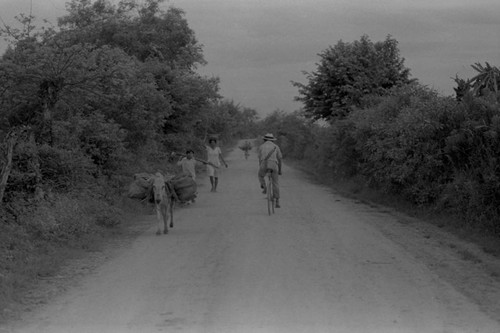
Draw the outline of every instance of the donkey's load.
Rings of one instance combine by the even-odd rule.
[[[175,197],[181,202],[186,202],[194,200],[197,195],[197,184],[190,176],[182,175],[166,178],[165,177],[166,189],[175,191]],[[134,179],[130,184],[128,190],[128,198],[143,200],[151,196],[153,181],[155,175],[147,173],[138,173],[134,175]]]
[[[172,185],[175,191],[177,196],[181,202],[185,202],[190,201],[195,199],[197,195],[197,184],[190,176],[182,175],[180,176],[176,176],[169,180],[170,184]]]
[[[134,175],[134,180],[130,183],[128,191],[128,197],[130,198],[143,200],[148,196],[151,189],[152,183],[152,175],[147,173],[138,173]]]

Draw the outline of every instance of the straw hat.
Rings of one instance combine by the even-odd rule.
[[[274,134],[269,133],[267,134],[262,138],[265,140],[269,141],[273,141],[278,140],[272,135]]]

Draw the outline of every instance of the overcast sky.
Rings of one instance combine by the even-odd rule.
[[[227,98],[265,114],[277,109],[292,111],[300,108],[300,104],[292,100],[298,91],[289,81],[306,82],[302,71],[313,71],[320,58],[316,55],[341,40],[349,42],[359,39],[361,35],[367,34],[373,42],[384,40],[389,34],[399,42],[399,47],[413,78],[417,78],[421,83],[437,89],[444,95],[452,95],[454,83],[451,78],[457,75],[463,78],[471,77],[475,73],[469,66],[476,62],[487,62],[500,67],[500,0],[171,0],[166,3],[184,9],[189,25],[195,32],[200,43],[204,45],[204,55],[209,64],[199,70],[204,74],[218,76],[221,80],[221,93]],[[38,18],[46,18],[55,23],[55,18],[65,14],[65,0],[33,0],[33,14]],[[14,16],[21,12],[29,12],[31,0],[0,0],[0,15],[5,22],[11,23]]]

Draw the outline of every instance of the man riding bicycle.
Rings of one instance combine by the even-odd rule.
[[[259,166],[258,177],[263,193],[266,193],[266,189],[265,182],[264,178],[266,174],[268,169],[272,169],[272,182],[274,197],[276,201],[276,208],[280,208],[279,200],[280,196],[279,187],[279,177],[282,173],[282,154],[280,148],[272,141],[277,141],[273,134],[268,133],[263,137],[264,143],[258,147],[257,153],[258,151]]]

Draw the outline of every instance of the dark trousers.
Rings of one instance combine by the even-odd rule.
[[[258,178],[261,185],[265,187],[265,181],[264,179],[267,172],[267,168],[273,170],[272,175],[272,182],[274,198],[279,199],[280,197],[279,183],[278,166],[276,162],[268,161],[267,166],[265,164],[267,163],[261,163],[259,169],[258,174]]]

